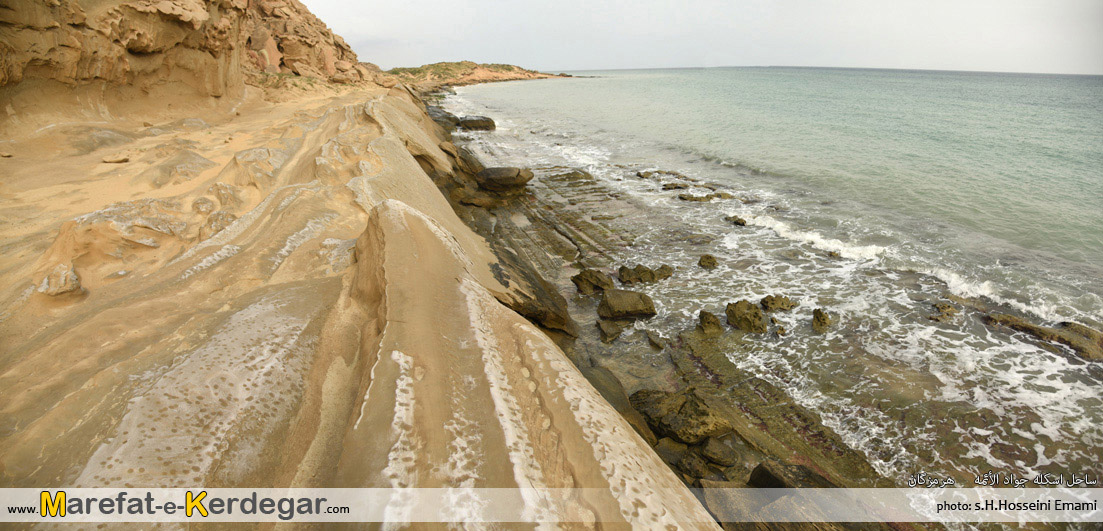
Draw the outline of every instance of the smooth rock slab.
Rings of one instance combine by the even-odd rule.
[[[457,125],[460,129],[475,130],[493,130],[496,128],[496,124],[491,118],[483,116],[466,116],[459,119]]]

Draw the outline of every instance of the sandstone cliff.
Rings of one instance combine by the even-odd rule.
[[[711,527],[710,517],[673,474],[541,330],[502,303],[531,298],[524,283],[508,279],[489,245],[459,219],[433,179],[457,179],[468,164],[409,88],[391,83],[324,84],[265,100],[247,82],[276,68],[337,81],[366,76],[349,49],[296,3],[152,2],[79,3],[63,1],[4,9],[4,102],[10,117],[0,134],[0,247],[0,486],[413,487],[583,487],[570,518],[583,522],[629,523],[642,527]],[[97,91],[119,95],[106,111],[78,100]],[[458,518],[478,517],[478,503],[446,506]],[[60,118],[56,109],[68,106],[90,111]],[[202,106],[232,96],[233,106]]]

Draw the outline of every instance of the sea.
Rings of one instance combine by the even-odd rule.
[[[779,293],[799,301],[799,311],[776,317],[795,331],[815,306],[838,314],[843,324],[828,340],[805,334],[762,340],[729,356],[736,365],[778,385],[868,457],[878,471],[891,477],[927,470],[968,475],[992,470],[1030,475],[1046,472],[1103,472],[1103,369],[1060,349],[1046,348],[1025,335],[994,330],[968,314],[942,323],[928,319],[932,302],[954,293],[1050,325],[1069,320],[1103,330],[1103,77],[1001,73],[778,67],[569,72],[576,77],[462,86],[442,104],[456,115],[489,115],[499,124],[496,132],[467,133],[464,138],[486,164],[583,169],[613,189],[674,220],[678,230],[714,236],[719,243],[710,250],[724,265],[717,271],[680,268],[688,278],[647,288],[661,310],[656,322],[674,332],[692,322],[701,306],[722,314],[724,302]],[[722,186],[743,199],[690,204],[633,173],[663,169]],[[668,227],[654,227],[620,257],[626,263],[686,263],[698,249],[671,243]],[[728,214],[743,217],[748,225],[739,230],[717,221]]]

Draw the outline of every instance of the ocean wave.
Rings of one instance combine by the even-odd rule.
[[[747,224],[770,229],[780,237],[791,240],[808,244],[818,249],[830,252],[835,252],[843,257],[855,260],[877,260],[885,251],[885,247],[874,245],[861,245],[844,242],[840,240],[826,237],[815,231],[806,231],[793,228],[788,222],[782,221],[768,215],[760,214],[746,218]]]

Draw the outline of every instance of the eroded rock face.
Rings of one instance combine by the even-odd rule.
[[[630,400],[634,408],[643,414],[652,430],[660,437],[670,437],[685,444],[694,445],[709,437],[720,436],[732,431],[732,426],[728,421],[712,412],[697,395],[697,390],[691,387],[676,393],[654,390],[641,390],[631,395]]]
[[[618,270],[618,278],[621,283],[629,285],[639,283],[648,283],[666,279],[671,277],[674,271],[672,267],[668,265],[663,265],[656,269],[652,269],[646,266],[639,264],[632,268],[625,266],[621,266]]]
[[[372,73],[361,67],[350,47],[297,0],[196,0],[130,1],[12,0],[0,12],[0,87],[11,86],[26,80],[46,81],[75,86],[97,83],[111,86],[129,85],[142,90],[170,83],[187,85],[201,96],[239,95],[248,76],[261,72],[309,75],[334,81],[368,79]],[[347,67],[343,72],[337,68],[338,63]]]
[[[735,303],[729,303],[726,308],[727,323],[745,332],[752,333],[766,333],[768,329],[767,322],[761,309],[757,306],[745,300],[741,300]]]
[[[616,289],[605,289],[597,311],[600,317],[608,319],[624,319],[647,318],[656,315],[655,306],[650,297],[645,294],[633,291]]]
[[[200,228],[199,237],[201,241],[206,240],[217,234],[237,220],[237,216],[231,213],[220,210],[212,213],[208,216],[204,225]]]
[[[615,322],[602,319],[599,319],[596,324],[599,329],[602,341],[606,343],[611,343],[617,339],[623,332],[624,328]]]
[[[739,226],[746,226],[747,222],[744,218],[734,215],[729,216],[725,216],[725,220],[734,225]]]
[[[615,289],[615,285],[609,276],[597,270],[587,268],[572,276],[571,280],[575,285],[581,294],[588,295],[608,289]]]
[[[778,295],[768,295],[762,299],[760,303],[764,310],[768,312],[779,311],[789,311],[797,307],[797,304],[787,297]]]
[[[512,167],[495,167],[483,169],[475,175],[479,188],[490,191],[497,192],[517,192],[523,190],[525,186],[534,176],[531,170]]]

